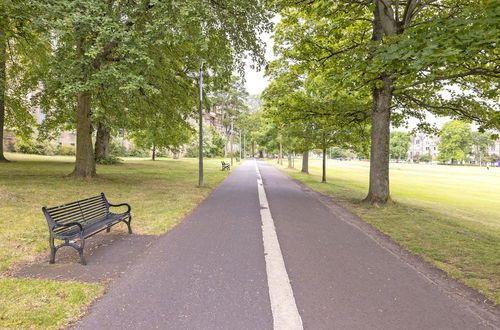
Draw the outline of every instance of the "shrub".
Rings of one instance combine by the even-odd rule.
[[[101,165],[113,165],[118,164],[122,162],[122,159],[113,155],[111,155],[106,158],[97,160],[97,163]]]

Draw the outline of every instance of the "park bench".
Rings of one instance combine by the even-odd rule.
[[[126,203],[120,204],[113,204],[109,203],[103,192],[99,195],[59,206],[47,208],[43,206],[42,210],[48,223],[50,236],[49,240],[50,244],[50,264],[55,263],[55,255],[58,249],[64,246],[71,246],[79,252],[81,265],[87,265],[83,255],[83,251],[85,243],[85,239],[98,233],[104,230],[108,232],[113,225],[123,222],[127,224],[129,234],[132,234],[131,223],[132,218],[130,205]],[[124,206],[128,208],[126,212],[120,213],[113,213],[109,211],[110,207],[121,207]],[[60,240],[65,240],[62,244],[55,246],[55,239]],[[75,238],[80,240],[80,246],[74,243]]]
[[[230,169],[230,164],[223,161],[221,161],[222,169],[221,169],[222,171],[226,170],[229,171]]]

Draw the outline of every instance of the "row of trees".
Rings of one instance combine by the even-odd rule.
[[[197,86],[200,63],[204,63],[205,86],[212,91],[221,89],[230,81],[234,71],[243,71],[244,58],[251,58],[257,66],[263,65],[263,44],[259,38],[261,33],[269,30],[271,13],[261,0],[242,1],[236,0],[213,1],[195,0],[177,1],[65,0],[33,1],[29,0],[9,0],[0,2],[0,135],[5,125],[21,136],[30,136],[35,125],[29,109],[40,105],[46,117],[38,129],[40,138],[50,138],[61,130],[75,128],[77,133],[75,176],[89,178],[96,174],[96,160],[107,157],[110,138],[120,129],[130,132],[140,146],[175,149],[188,142],[193,132],[187,120],[194,115],[198,99]],[[0,150],[0,160],[5,161],[2,148]],[[95,147],[91,140],[95,134]]]
[[[435,115],[476,122],[481,131],[500,128],[499,93],[500,70],[498,48],[500,24],[499,0],[438,0],[425,1],[413,0],[394,1],[390,0],[314,0],[308,1],[280,0],[282,21],[275,30],[275,53],[279,58],[268,66],[268,74],[273,81],[264,94],[266,114],[272,120],[278,139],[290,149],[300,140],[300,150],[309,149],[311,143],[322,148],[332,145],[354,149],[370,144],[370,182],[366,202],[382,206],[390,199],[389,182],[390,127],[406,125],[410,117],[420,119],[419,128],[428,130],[430,126],[425,120],[427,111]]]

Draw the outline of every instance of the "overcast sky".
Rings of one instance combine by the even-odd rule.
[[[268,86],[269,82],[264,76],[264,68],[262,68],[262,71],[258,71],[251,69],[249,63],[247,63],[245,71],[246,84],[246,88],[249,94],[252,95],[259,94]],[[273,43],[272,34],[266,34],[261,35],[262,40],[266,43],[266,50],[265,57],[267,61],[271,61],[275,58],[273,52]],[[272,21],[275,23],[279,22],[279,16],[276,16]]]

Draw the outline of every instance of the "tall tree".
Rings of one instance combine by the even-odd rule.
[[[182,76],[195,72],[201,59],[205,59],[206,67],[218,77],[228,79],[235,67],[242,71],[244,55],[249,55],[260,65],[263,61],[262,45],[258,35],[269,28],[269,13],[257,0],[245,1],[228,0],[223,3],[194,0],[178,2],[145,1],[133,2],[122,0],[81,0],[75,1],[51,0],[44,3],[42,22],[54,37],[54,59],[51,66],[51,72],[44,84],[44,92],[60,99],[65,99],[69,112],[76,107],[77,153],[73,175],[86,178],[94,176],[96,172],[91,136],[93,131],[93,112],[103,85],[115,95],[120,95],[129,100],[134,93],[139,92],[145,96],[159,93],[158,86],[150,84],[147,73],[161,58],[157,55],[166,52],[185,63],[183,71],[175,73]],[[171,75],[163,78],[162,86],[167,86],[169,80],[173,79]],[[157,74],[165,74],[163,69]]]
[[[499,21],[498,0],[475,1],[461,0],[426,1],[412,0],[395,1],[389,0],[353,1],[318,0],[300,1],[284,0],[283,20],[276,30],[277,55],[291,60],[304,71],[323,76],[325,83],[330,83],[332,88],[355,92],[370,92],[372,101],[371,112],[371,146],[369,191],[365,201],[382,206],[389,198],[389,135],[391,122],[396,126],[412,116],[424,120],[426,109],[438,115],[444,115],[476,121],[486,128],[499,125],[498,103],[485,101],[498,99],[498,49]]]
[[[472,132],[470,127],[467,123],[460,121],[451,121],[444,124],[441,130],[439,144],[438,143],[439,152],[438,159],[443,162],[454,161],[463,162],[471,152],[472,138]]]
[[[38,4],[32,1],[24,0],[15,1],[11,0],[0,1],[0,162],[6,162],[3,147],[4,129],[8,127],[16,132],[21,137],[28,138],[33,132],[32,128],[35,123],[30,111],[33,103],[30,97],[36,90],[38,86],[38,79],[42,75],[48,55],[48,44],[43,34],[34,27],[33,21],[38,13]]]

